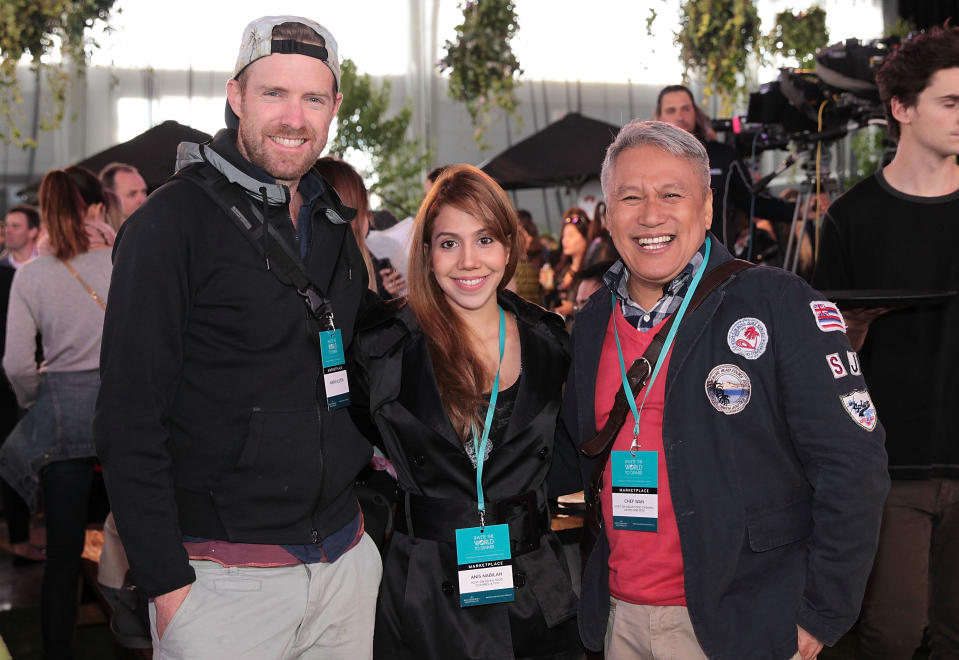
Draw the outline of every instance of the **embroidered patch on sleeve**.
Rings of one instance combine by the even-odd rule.
[[[829,367],[830,371],[835,379],[839,379],[846,376],[848,372],[838,353],[834,353],[826,355],[826,360]]]
[[[849,370],[850,374],[857,376],[861,375],[861,369],[859,360],[858,355],[855,351],[847,351],[847,357],[849,365]]]
[[[846,326],[838,307],[834,304],[828,301],[811,301],[810,306],[818,327],[822,332],[838,331],[845,332]]]
[[[867,431],[872,431],[876,427],[878,420],[877,413],[874,405],[867,390],[855,390],[847,394],[840,396],[843,406],[854,422]]]
[[[740,319],[733,323],[728,332],[727,339],[729,347],[733,353],[740,355],[750,360],[754,360],[758,358],[765,352],[768,341],[768,332],[763,322],[755,318],[747,317]]]
[[[749,402],[751,391],[751,383],[747,374],[734,364],[723,364],[715,367],[708,374],[705,385],[706,394],[708,399],[715,409],[727,415],[736,414],[743,410]]]

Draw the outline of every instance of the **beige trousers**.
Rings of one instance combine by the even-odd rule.
[[[332,564],[315,564],[268,568],[228,567],[209,561],[191,561],[197,576],[186,598],[169,623],[161,639],[157,639],[154,604],[149,605],[155,660],[320,660],[362,660],[371,658],[375,604],[382,571],[380,556],[374,542],[365,534],[359,543]]]
[[[664,606],[638,605],[619,600],[611,597],[609,618],[605,643],[605,660],[706,660],[707,656],[703,652],[696,638],[686,606]],[[798,651],[791,660],[801,660]]]

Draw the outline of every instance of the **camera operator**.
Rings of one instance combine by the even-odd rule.
[[[748,171],[732,147],[716,140],[716,134],[711,128],[709,118],[695,102],[689,89],[682,85],[671,85],[662,89],[658,94],[654,119],[672,124],[691,133],[703,143],[706,149],[710,168],[713,211],[713,218],[710,231],[725,243],[734,243],[737,234],[735,224],[736,210],[749,215],[751,197],[749,188],[753,183],[747,179]],[[755,215],[776,222],[791,223],[794,205],[764,194],[758,194],[756,198]],[[734,168],[739,169],[739,173],[730,179]],[[728,204],[723,203],[728,197]],[[727,195],[727,180],[729,187]]]
[[[959,298],[944,303],[895,309],[863,309],[846,311],[850,343],[862,354],[848,353],[848,373],[858,374],[861,367],[887,432],[886,441],[892,485],[885,504],[878,551],[863,602],[857,658],[911,659],[928,626],[932,658],[959,658],[959,484],[959,443],[952,415],[959,405]],[[898,140],[898,149],[891,163],[844,194],[827,210],[813,283],[819,289],[959,290],[959,166],[959,28],[945,26],[911,39],[886,58],[876,77],[891,137]]]

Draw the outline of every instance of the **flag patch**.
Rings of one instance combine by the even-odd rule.
[[[829,301],[813,301],[809,303],[819,329],[824,332],[837,331],[845,332],[846,326],[842,316],[837,306]]]

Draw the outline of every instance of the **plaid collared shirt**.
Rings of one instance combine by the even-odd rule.
[[[614,294],[626,320],[641,332],[647,332],[678,310],[687,291],[694,272],[702,264],[705,254],[705,242],[685,267],[665,288],[663,297],[649,311],[645,310],[629,297],[627,285],[629,273],[622,260],[617,261],[604,275],[604,281],[609,290]]]

